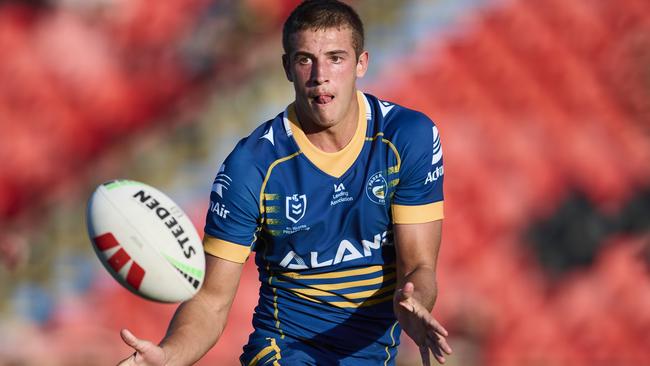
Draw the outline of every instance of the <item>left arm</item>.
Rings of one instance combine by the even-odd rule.
[[[432,351],[437,361],[441,363],[445,362],[444,354],[451,354],[451,350],[446,340],[448,332],[430,315],[437,297],[436,271],[437,259],[441,239],[442,219],[430,222],[414,224],[395,224],[394,228],[397,262],[398,289],[395,294],[394,311],[403,329],[415,342],[419,347],[424,365],[430,365],[429,350]]]

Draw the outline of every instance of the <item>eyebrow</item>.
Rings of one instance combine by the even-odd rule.
[[[332,50],[334,51],[329,51],[324,54],[327,56],[340,55],[344,54],[347,55],[349,51],[343,50]],[[298,51],[294,52],[293,57],[300,56],[315,57],[315,55],[311,53],[304,51]]]

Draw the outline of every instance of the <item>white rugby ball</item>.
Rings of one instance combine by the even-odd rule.
[[[87,208],[87,226],[89,235],[97,255],[104,266],[117,281],[130,291],[147,299],[162,302],[181,302],[189,299],[197,293],[203,283],[205,268],[205,258],[201,240],[194,226],[186,214],[166,195],[157,189],[139,182],[128,180],[114,180],[100,185],[91,196]]]

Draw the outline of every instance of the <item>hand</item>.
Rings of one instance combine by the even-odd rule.
[[[446,340],[448,333],[431,315],[429,311],[417,300],[413,296],[414,290],[414,284],[408,281],[402,289],[398,290],[395,295],[395,310],[397,318],[402,328],[414,341],[418,345],[424,366],[431,366],[429,350],[433,352],[435,359],[442,364],[446,361],[444,356],[445,352],[448,356],[452,351]]]
[[[120,362],[117,366],[133,366],[137,365],[148,366],[164,366],[166,357],[165,352],[162,348],[149,341],[136,338],[128,329],[122,329],[120,334],[124,342],[135,350],[133,354]]]

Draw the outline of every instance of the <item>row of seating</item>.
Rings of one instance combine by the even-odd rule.
[[[402,82],[378,93],[425,111],[439,122],[445,154],[446,224],[440,263],[440,293],[436,311],[464,341],[474,342],[481,365],[582,365],[605,364],[632,365],[650,364],[649,344],[650,312],[648,296],[650,260],[644,259],[643,248],[650,245],[649,236],[614,238],[603,244],[594,266],[557,278],[545,271],[534,255],[525,233],[530,222],[552,215],[570,191],[583,191],[605,214],[618,211],[641,189],[649,186],[650,122],[642,112],[649,106],[650,89],[626,88],[612,82],[612,70],[620,77],[634,74],[613,68],[613,63],[625,69],[648,67],[621,46],[632,39],[645,43],[650,17],[647,2],[629,1],[615,2],[518,1],[483,15],[475,30],[441,47],[431,47],[433,54],[415,55],[419,59],[431,57],[430,66],[418,69],[406,67],[398,77]],[[630,106],[623,100],[645,100],[645,106]]]
[[[198,9],[181,6],[182,9],[170,9],[164,4],[153,6],[139,2],[128,2],[123,4],[141,3],[140,7],[121,9],[129,13],[130,18],[115,20],[108,16],[102,18],[84,17],[66,8],[45,9],[26,5],[10,4],[0,6],[0,43],[4,51],[0,66],[0,126],[3,132],[3,142],[0,146],[3,168],[0,172],[0,219],[9,222],[28,208],[36,213],[40,202],[48,200],[54,190],[72,182],[69,178],[127,135],[156,124],[156,119],[183,92],[187,82],[187,76],[179,66],[159,55],[156,62],[149,62],[147,68],[136,69],[148,49],[134,47],[141,45],[136,42],[121,42],[116,38],[123,30],[139,26],[147,29],[154,24],[167,31],[160,33],[158,27],[153,30],[160,42],[172,42],[185,28],[172,26],[181,21],[190,21]],[[159,7],[166,9],[167,17],[150,22],[142,21]],[[102,27],[113,28],[113,33],[106,31]]]
[[[0,152],[3,168],[0,172],[0,219],[10,225],[21,216],[31,215],[42,210],[45,202],[52,201],[53,191],[74,183],[73,177],[127,137],[149,129],[168,125],[171,119],[162,117],[175,111],[180,103],[205,97],[197,94],[216,77],[223,79],[238,72],[238,64],[227,57],[238,57],[264,32],[276,29],[296,1],[290,0],[275,2],[277,11],[264,24],[251,26],[251,30],[235,32],[234,28],[240,26],[236,19],[262,13],[269,6],[268,2],[251,2],[245,5],[219,1],[193,0],[189,1],[165,1],[153,5],[146,1],[133,1],[114,3],[94,2],[90,4],[71,2],[56,6],[41,5],[37,2],[9,2],[0,4],[0,45],[4,51],[0,66],[0,127],[2,133]],[[223,39],[221,32],[238,35],[237,42]]]

